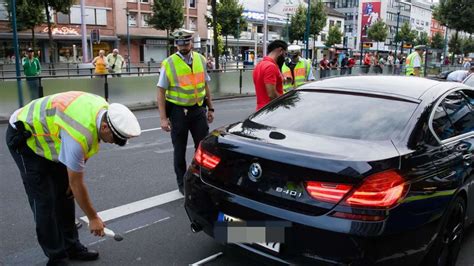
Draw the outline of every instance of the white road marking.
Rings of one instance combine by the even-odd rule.
[[[141,229],[157,223],[160,222],[170,219],[170,217],[166,217],[161,219],[148,224],[143,225],[136,228],[131,229],[123,233],[125,233],[125,234]]]
[[[205,263],[206,263],[215,259],[223,254],[222,252],[219,252],[204,259],[189,265],[194,266],[201,265]]]
[[[104,222],[108,221],[125,216],[168,203],[174,201],[178,200],[183,198],[183,195],[177,190],[169,192],[134,202],[120,206],[114,208],[99,212],[98,214]],[[84,216],[79,218],[86,223],[89,223],[87,216]]]
[[[166,153],[170,152],[174,150],[174,148],[168,148],[170,149],[166,149],[154,151],[155,153],[160,154]],[[194,145],[188,145],[187,144],[186,149],[194,148]]]
[[[161,127],[156,128],[146,129],[145,129],[141,131],[142,133],[145,132],[154,131],[161,130]]]

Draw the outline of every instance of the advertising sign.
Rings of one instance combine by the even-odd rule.
[[[369,27],[373,25],[379,18],[380,20],[381,6],[381,2],[363,2],[362,5],[361,29],[361,40],[364,41],[370,41],[367,37],[367,32]]]

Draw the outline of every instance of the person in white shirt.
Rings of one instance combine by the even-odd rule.
[[[474,73],[474,67],[471,67],[470,70],[459,70],[451,72],[447,77],[447,81],[461,82],[468,76],[473,73]]]

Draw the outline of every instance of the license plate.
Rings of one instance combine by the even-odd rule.
[[[259,242],[257,243],[253,243],[255,244],[275,252],[279,253],[281,244],[277,242]],[[218,221],[223,222],[245,222],[242,219],[225,214],[221,212],[220,212],[218,216]]]

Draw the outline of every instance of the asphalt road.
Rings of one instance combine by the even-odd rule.
[[[122,211],[128,208],[120,206],[154,197],[159,201],[164,198],[167,203],[129,214],[106,222],[108,227],[122,234],[125,238],[121,243],[108,238],[102,239],[94,237],[88,233],[85,226],[79,230],[81,241],[89,247],[100,251],[100,260],[86,265],[184,265],[193,264],[215,255],[216,259],[204,264],[209,265],[261,265],[263,261],[250,256],[239,249],[225,247],[217,243],[203,233],[192,234],[183,206],[184,200],[176,193],[176,184],[172,164],[172,146],[169,134],[158,129],[159,119],[157,110],[148,110],[135,112],[144,131],[140,138],[132,139],[128,145],[122,148],[109,144],[102,145],[100,153],[87,162],[86,171],[86,182],[95,208],[99,211],[109,210],[118,207]],[[32,216],[17,168],[10,156],[4,142],[6,125],[0,125],[0,265],[45,265],[46,259],[36,241]],[[255,98],[243,98],[215,102],[216,120],[211,125],[211,129],[245,118],[255,109]],[[459,266],[474,266],[474,227],[467,233],[458,263]],[[192,141],[188,140],[188,161],[192,156]],[[78,207],[77,217],[84,216]]]

